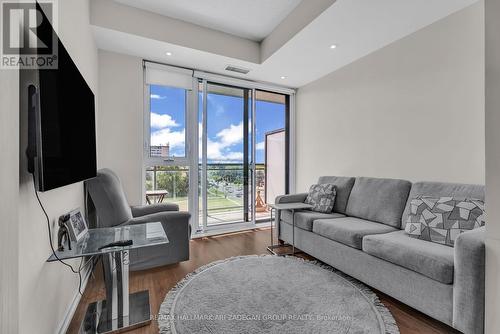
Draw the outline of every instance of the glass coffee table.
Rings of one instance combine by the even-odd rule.
[[[311,209],[312,205],[304,203],[299,202],[297,203],[290,203],[268,204],[271,209],[271,244],[267,248],[268,251],[275,255],[283,256],[288,255],[295,255],[295,210]],[[273,212],[278,210],[290,210],[292,214],[292,244],[274,244],[273,233]],[[276,252],[277,249],[287,248],[292,246],[292,252]],[[279,222],[276,223],[279,224]]]
[[[77,243],[71,245],[73,249],[69,250],[66,243],[64,251],[58,251],[50,256],[47,262],[92,256],[102,256],[106,294],[106,299],[89,304],[84,319],[81,324],[79,333],[100,333],[116,333],[131,330],[149,324],[151,320],[151,313],[148,290],[129,294],[129,251],[140,248],[149,247],[168,243],[169,241],[161,223],[155,222],[151,223],[104,228],[89,229],[88,234]],[[100,248],[112,242],[122,241],[124,240],[132,240],[133,244],[129,246],[124,246]]]

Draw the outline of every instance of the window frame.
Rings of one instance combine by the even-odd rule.
[[[197,143],[198,133],[197,110],[194,110],[198,103],[198,79],[193,77],[192,82],[191,89],[186,89],[185,128],[185,157],[169,157],[167,158],[150,156],[151,130],[151,84],[147,83],[146,76],[146,61],[144,61],[143,71],[143,155],[141,173],[142,171],[142,202],[146,205],[146,177],[147,169],[153,166],[175,166],[188,167],[189,186],[188,203],[188,211],[191,213],[193,226],[197,226],[198,222],[198,210],[199,206],[198,199],[198,147]],[[165,65],[165,72],[173,67]],[[160,84],[153,84],[166,87],[176,87]],[[193,228],[193,235],[196,231]]]
[[[288,186],[287,193],[295,193],[295,149],[296,145],[295,136],[295,125],[296,119],[295,112],[295,93],[294,89],[229,77],[200,71],[192,70],[192,88],[187,90],[187,95],[185,115],[185,157],[170,157],[166,159],[159,157],[150,157],[151,124],[150,126],[151,112],[150,84],[146,83],[146,73],[144,69],[143,90],[143,137],[142,188],[142,200],[145,205],[146,183],[146,168],[153,166],[189,166],[189,185],[188,204],[193,228],[193,236],[197,237],[232,230],[243,230],[247,228],[256,228],[255,213],[252,214],[252,222],[218,226],[205,230],[195,231],[200,226],[199,211],[199,152],[202,148],[199,142],[199,102],[204,103],[205,99],[198,101],[200,90],[199,84],[204,81],[250,89],[254,95],[256,90],[268,91],[288,96],[288,114],[287,125],[289,133],[287,152],[288,156],[287,180]],[[157,64],[166,68],[176,68],[168,65]],[[177,68],[184,71],[189,69]],[[162,85],[168,87],[176,87],[174,86]],[[251,108],[255,110],[255,105]],[[252,171],[252,176],[256,175]]]
[[[184,157],[175,157],[171,156],[167,157],[152,157],[150,153],[151,151],[151,96],[151,84],[145,83],[145,100],[144,127],[144,165],[148,165],[150,166],[155,165],[159,166],[164,165],[188,165],[189,161],[189,153],[191,149],[191,144],[189,140],[192,131],[189,122],[189,111],[193,104],[192,99],[192,90],[185,90],[186,94],[186,100],[184,114],[184,129],[185,133],[184,140]],[[162,87],[168,87],[167,85]],[[161,85],[156,85],[157,86],[163,86]]]

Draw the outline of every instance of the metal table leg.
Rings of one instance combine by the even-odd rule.
[[[292,214],[292,255],[295,255],[295,240],[294,236],[295,232],[295,210],[293,209],[291,210]]]
[[[283,244],[274,244],[273,231],[273,212],[274,208],[271,208],[271,242],[270,246],[267,247],[267,250],[274,255],[282,256],[291,255],[295,255],[294,236],[294,231],[293,231],[292,238],[292,244],[287,243]],[[292,247],[292,252],[280,252],[278,253],[274,250],[282,248],[286,248],[287,247]],[[293,218],[292,217],[292,222],[293,230],[294,230],[294,218]],[[292,216],[294,217],[295,212],[295,210],[292,210]]]
[[[274,208],[271,208],[270,213],[270,220],[271,234],[270,232],[271,236],[271,240],[270,245],[274,245],[273,232],[273,222],[274,224],[273,216],[273,212]]]
[[[131,294],[129,294],[129,250],[118,250],[114,252],[102,256],[106,293],[106,299],[89,304],[88,308],[80,329],[80,333],[90,334],[115,333],[131,330],[151,323],[151,312],[149,300],[149,291],[146,290]],[[124,229],[124,235],[116,236],[116,238],[124,240],[129,238],[127,234],[128,230]]]

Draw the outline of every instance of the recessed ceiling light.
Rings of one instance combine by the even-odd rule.
[[[172,56],[172,53],[170,52],[166,52],[167,57],[168,56]]]
[[[286,76],[281,76],[281,79],[286,79]]]
[[[336,49],[337,47],[337,45],[333,44],[331,46],[330,44],[330,49]]]

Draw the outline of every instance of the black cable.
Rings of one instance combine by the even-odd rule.
[[[36,190],[35,176],[36,175],[32,174],[33,180],[34,193],[41,208],[45,216],[47,224],[48,229],[49,243],[53,254],[56,259],[61,263],[69,268],[73,273],[78,274],[79,278],[79,285],[78,290],[79,294],[83,296],[81,291],[82,281],[81,270],[86,267],[89,261],[82,268],[83,256],[80,263],[78,271],[77,271],[69,264],[60,259],[56,253],[53,245],[51,228],[50,223],[50,219],[39,197],[37,189]]]
[[[82,256],[80,263],[78,273],[79,278],[79,282],[78,291],[81,296],[83,296],[82,291],[81,293],[82,279],[81,271],[82,269],[82,264],[84,259]]]
[[[78,272],[79,274],[79,286],[78,291],[81,296],[83,296],[82,291],[81,293],[82,281],[82,277],[81,273],[83,269],[85,269],[89,264],[93,265],[91,267],[91,272],[93,272],[93,268],[94,262],[93,264],[94,256],[91,256],[89,260],[84,264],[83,263],[83,260],[84,258],[82,256]],[[82,263],[83,265],[82,267]]]
[[[78,272],[74,270],[74,268],[69,264],[60,259],[57,255],[53,246],[52,239],[52,235],[50,223],[50,219],[39,197],[38,192],[36,189],[35,181],[35,177],[32,173],[33,179],[33,183],[35,195],[40,206],[46,218],[47,225],[48,229],[49,243],[53,254],[56,259],[60,262],[66,266],[70,268],[73,273],[77,274]]]

